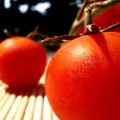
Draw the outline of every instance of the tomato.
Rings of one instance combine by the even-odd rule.
[[[47,97],[52,108],[56,115],[62,120],[120,120],[120,32],[105,32],[104,33],[100,33],[87,35],[79,37],[67,43],[60,48],[53,56],[49,64],[46,72],[45,87]]]
[[[2,41],[0,45],[0,76],[1,80],[2,80],[12,88],[29,88],[35,86],[42,75],[44,71],[46,64],[47,59],[46,52],[43,46],[32,40],[24,37],[16,36],[14,37],[8,38]]]
[[[114,6],[110,9],[109,9],[102,13],[97,17],[92,21],[96,24],[96,25],[100,27],[100,29],[103,29],[108,27],[120,21],[120,4],[118,4]]]
[[[114,24],[115,24],[120,21],[120,4],[118,4],[116,5],[111,8],[106,10],[99,15],[93,19],[93,23],[99,27],[100,29],[104,29],[108,27],[113,25]],[[82,26],[79,31],[79,33],[83,33],[84,29]],[[120,28],[116,29],[112,31],[120,31]]]

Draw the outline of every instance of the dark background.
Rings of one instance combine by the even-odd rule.
[[[13,33],[14,33],[18,35],[24,36],[30,32],[37,26],[39,26],[40,30],[41,33],[46,34],[49,36],[60,35],[67,34],[76,15],[76,13],[79,8],[77,5],[76,1],[77,0],[15,0],[17,1],[12,0],[10,1],[11,3],[11,7],[6,9],[5,7],[4,9],[4,0],[1,0],[0,3],[0,40],[1,40],[7,37],[3,32],[4,27]],[[46,2],[46,1],[51,3],[51,6],[48,10],[47,8],[47,13],[46,15],[42,15],[42,14],[35,11],[31,11],[30,9],[31,7],[39,2]],[[22,13],[18,10],[18,6],[25,3],[29,4],[29,8],[28,12],[24,14]],[[77,1],[80,5],[80,0]]]

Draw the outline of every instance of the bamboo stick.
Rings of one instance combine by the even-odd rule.
[[[34,90],[33,93],[30,95],[27,107],[25,113],[23,120],[32,120],[33,116],[34,109],[36,96],[35,94],[36,94]]]
[[[16,97],[16,95],[15,94],[11,94],[8,99],[3,108],[1,109],[0,114],[0,120],[5,120],[6,117],[14,101]]]
[[[47,96],[44,97],[44,101],[43,114],[43,120],[53,120],[52,111],[52,110],[48,101]]]
[[[42,92],[39,92],[36,98],[34,111],[33,120],[43,120],[43,97],[41,93]]]
[[[17,110],[16,114],[15,115],[14,120],[23,120],[23,119],[25,112],[28,102],[29,98],[29,94],[27,94],[23,96],[20,104],[18,109]]]
[[[22,95],[18,95],[16,98],[16,99],[9,112],[6,118],[6,120],[14,120],[14,117],[19,106],[22,99]]]
[[[6,91],[4,90],[0,90],[0,103],[1,101],[5,95],[6,93]]]
[[[1,111],[3,107],[6,103],[10,95],[9,93],[6,93],[3,97],[1,101],[0,102],[0,111]]]

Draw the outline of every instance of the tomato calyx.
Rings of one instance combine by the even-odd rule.
[[[85,12],[83,12],[86,7],[90,7],[95,10],[92,11],[92,18],[94,18],[100,15],[100,14],[108,9],[109,9],[116,5],[120,3],[120,1],[118,0],[111,0],[97,1],[84,0],[83,4],[82,5],[78,11],[74,20],[68,33],[68,35],[75,35],[79,33],[79,31],[80,27],[81,27],[83,26],[85,17],[83,13]]]
[[[91,16],[92,8],[90,7],[86,7],[84,11],[85,15],[84,25],[85,27],[84,35],[94,33],[99,33],[100,31],[100,30],[96,25],[92,23],[92,14]]]
[[[84,35],[96,33],[99,33],[100,31],[98,27],[94,24],[89,24],[91,25],[87,25],[85,28],[85,30]]]
[[[119,27],[120,27],[120,22],[101,30],[99,29],[99,25],[98,27],[94,24],[92,22],[92,18],[94,18],[100,14],[102,12],[103,12],[109,8],[110,8],[115,5],[120,3],[120,1],[118,0],[106,0],[102,1],[92,0],[84,0],[84,1],[81,8],[78,11],[77,15],[75,19],[76,19],[73,23],[75,22],[75,25],[72,26],[74,27],[73,32],[76,32],[80,27],[80,26],[84,24],[85,28],[83,33],[82,31],[82,34],[73,34],[70,32],[66,35],[62,35],[50,37],[44,34],[41,34],[39,30],[38,26],[31,32],[26,35],[27,38],[31,38],[41,44],[46,47],[51,48],[55,50],[59,48],[66,42],[75,38],[85,35],[94,34],[96,33],[110,31],[115,29]],[[6,30],[3,32],[9,36],[15,36],[14,34],[9,32],[9,31]],[[83,11],[85,15],[83,17]]]
[[[112,25],[112,26],[107,27],[106,29],[101,30],[97,27],[99,26],[96,26],[96,25],[92,23],[92,10],[93,8],[89,6],[87,7],[86,7],[84,11],[85,15],[84,25],[85,27],[84,35],[87,35],[93,33],[105,32],[113,30],[119,27],[120,27],[120,22],[117,23]]]
[[[86,29],[84,33],[83,34],[75,35],[64,35],[49,37],[44,39],[39,42],[42,44],[46,44],[50,42],[54,42],[53,43],[57,41],[62,41],[63,43],[63,44],[78,37],[80,37],[86,35],[98,33],[107,32],[115,29],[120,27],[120,22],[117,23],[113,25],[108,27],[108,28],[101,30],[99,30],[99,29],[96,25],[92,24],[86,26]],[[59,45],[60,47],[63,45]]]
[[[34,30],[26,35],[27,38],[30,38],[34,40],[39,40],[37,39],[41,40],[47,38],[48,36],[44,34],[40,33],[39,26],[36,26]]]
[[[49,39],[49,37],[45,39],[41,40],[42,45],[43,44],[51,41],[55,42],[56,41],[63,41],[64,42],[75,39],[75,38],[86,35],[98,33],[110,31],[120,27],[120,22],[117,23],[112,25],[113,26],[110,26],[102,30],[98,29],[100,28],[98,27],[94,24],[92,22],[92,16],[91,11],[92,13],[92,7],[88,6],[89,7],[86,7],[84,11],[85,13],[85,18],[84,22],[85,30],[83,34],[75,35],[65,35],[50,37]]]
[[[96,11],[97,11],[96,14],[98,11],[98,14],[107,9],[117,4],[118,3],[120,3],[120,1],[118,0],[108,0],[96,2],[94,2],[90,4],[89,5],[89,1],[87,0],[85,0],[83,4],[82,9],[78,11],[78,13],[76,19],[79,20],[79,18],[83,12],[83,10],[85,15],[84,20],[84,22],[85,30],[83,34],[75,35],[70,34],[66,35],[56,36],[44,39],[41,42],[42,44],[45,43],[52,41],[54,42],[58,41],[62,41],[65,42],[71,40],[73,40],[75,38],[86,35],[99,33],[103,32],[107,32],[115,29],[120,27],[120,22],[117,23],[104,29],[100,30],[99,27],[92,23],[92,19],[95,15],[94,16],[95,12]],[[77,22],[75,23],[78,24],[79,27],[79,22]]]

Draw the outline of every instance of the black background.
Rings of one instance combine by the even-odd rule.
[[[50,1],[52,5],[50,9],[48,9],[47,13],[48,14],[44,16],[36,12],[30,11],[27,12],[27,14],[21,14],[18,10],[17,8],[19,4],[30,3],[28,4],[32,6],[38,2],[40,2],[40,0],[19,0],[17,1],[12,3],[12,7],[9,9],[5,9],[3,8],[3,4],[2,0],[0,4],[1,5],[0,10],[0,40],[1,40],[7,37],[3,32],[3,29],[6,28],[10,31],[14,33],[16,27],[18,27],[20,31],[17,33],[16,34],[23,36],[24,36],[30,32],[38,25],[40,29],[41,33],[46,34],[49,36],[60,35],[67,34],[76,15],[76,13],[79,8],[74,4],[70,6],[70,2],[74,3],[74,0],[48,0],[46,1]],[[46,0],[42,0],[43,2]]]

